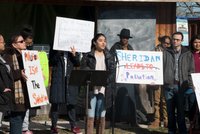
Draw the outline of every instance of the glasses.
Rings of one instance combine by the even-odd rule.
[[[177,39],[173,38],[173,41],[181,41],[181,39]]]
[[[14,42],[17,43],[24,43],[26,41],[22,40],[20,41]]]

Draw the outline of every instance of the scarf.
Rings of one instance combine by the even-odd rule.
[[[15,88],[14,92],[15,96],[15,103],[18,104],[24,104],[24,94],[23,93],[21,80],[18,80],[14,82],[14,86]],[[18,60],[16,54],[15,54],[11,56],[13,57],[12,58],[14,70],[19,70],[20,69],[19,66]]]

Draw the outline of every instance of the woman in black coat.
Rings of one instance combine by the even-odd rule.
[[[13,78],[11,74],[9,65],[7,65],[5,61],[0,54],[0,125],[1,127],[1,123],[3,116],[3,112],[8,111],[10,111],[12,108],[11,94],[13,90]],[[0,52],[2,52],[5,48],[5,44],[3,36],[0,33]]]
[[[71,47],[71,52],[51,50],[50,53],[50,66],[52,69],[51,83],[50,90],[50,101],[52,105],[51,108],[50,117],[51,115],[52,124],[51,129],[52,133],[58,133],[56,126],[57,126],[58,112],[58,111],[60,104],[66,104],[67,108],[67,112],[69,119],[71,127],[71,131],[74,133],[79,133],[80,129],[76,126],[76,116],[75,107],[78,94],[78,87],[73,86],[69,85],[69,80],[71,72],[74,68],[80,66],[80,60],[79,53],[77,53],[74,47],[72,49]]]
[[[106,47],[106,39],[105,35],[100,33],[95,36],[92,41],[92,50],[84,55],[81,61],[81,69],[86,70],[105,70],[109,71],[109,75],[107,79],[107,81],[108,85],[106,87],[102,86],[94,86],[91,91],[90,89],[89,98],[89,105],[87,122],[87,126],[88,134],[92,134],[93,132],[93,128],[94,118],[96,118],[96,133],[99,134],[104,134],[105,124],[105,120],[106,108],[108,108],[112,103],[111,104],[112,88],[112,83],[114,83],[115,78],[113,77],[114,75],[114,70],[115,66],[113,57],[109,52]]]

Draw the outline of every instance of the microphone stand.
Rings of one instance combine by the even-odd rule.
[[[112,134],[114,134],[115,119],[115,92],[117,88],[117,84],[115,80],[114,87],[114,89],[112,91]],[[116,51],[115,52],[114,54],[115,58],[115,66],[116,64],[115,69],[115,77],[116,75],[116,68],[119,67],[119,59],[118,59]]]
[[[114,134],[115,118],[115,92],[116,84],[115,82],[115,86],[113,90],[112,97],[112,134]]]

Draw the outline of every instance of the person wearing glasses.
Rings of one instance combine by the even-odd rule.
[[[172,47],[171,46],[171,38],[170,37],[165,35],[166,36],[159,37],[159,39],[158,39],[160,42],[161,43],[157,45],[155,49],[157,51],[162,51],[166,48]]]
[[[22,125],[26,112],[26,110],[30,107],[29,105],[29,101],[26,83],[27,77],[25,74],[25,72],[23,66],[22,56],[21,52],[22,50],[26,50],[26,45],[24,40],[21,34],[19,33],[15,33],[11,38],[10,45],[6,48],[4,56],[3,56],[6,62],[10,65],[11,71],[13,75],[14,83],[14,92],[12,95],[13,100],[14,108],[11,112],[10,119],[10,134],[21,134],[22,132]]]
[[[170,48],[163,51],[163,64],[164,84],[164,92],[167,106],[168,122],[168,133],[171,134],[176,134],[177,130],[177,124],[178,126],[178,132],[181,134],[187,134],[187,131],[185,119],[185,114],[184,99],[185,91],[189,89],[194,90],[192,82],[191,73],[194,73],[195,71],[194,63],[194,59],[192,54],[190,50],[182,45],[183,38],[183,34],[180,32],[176,32],[172,34],[172,45]]]
[[[3,113],[11,110],[12,109],[11,96],[11,92],[13,92],[13,76],[12,76],[10,67],[3,58],[1,54],[2,54],[5,48],[5,44],[3,36],[0,33],[0,129],[2,125]]]
[[[26,45],[26,49],[29,50],[33,50],[33,31],[32,26],[28,25],[24,25],[21,30],[20,33],[24,39]],[[22,128],[23,134],[32,134],[32,131],[29,130],[29,115],[30,109],[27,109],[25,117],[23,122],[23,126]]]
[[[158,128],[161,124],[161,122],[165,123],[163,124],[164,126],[162,127],[167,127],[168,121],[167,117],[166,104],[164,96],[164,91],[163,86],[154,86],[156,87],[154,91],[154,114],[153,121],[149,127],[150,128]],[[166,36],[159,37],[160,44],[159,44],[155,47],[155,51],[163,51],[167,48],[171,47],[171,39],[170,37],[165,35]]]

